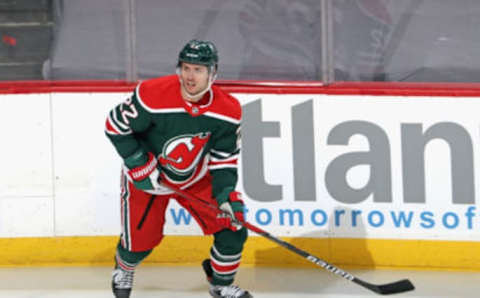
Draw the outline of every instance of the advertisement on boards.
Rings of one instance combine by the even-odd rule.
[[[243,109],[241,153],[237,189],[242,192],[247,206],[246,219],[253,224],[277,236],[308,237],[456,240],[480,241],[480,208],[477,203],[480,138],[480,101],[472,97],[381,96],[301,94],[243,94],[234,94],[241,102]],[[128,93],[56,93],[40,97],[36,95],[10,95],[3,98],[10,111],[3,116],[4,123],[14,123],[16,115],[28,105],[37,107],[28,111],[26,135],[36,132],[31,138],[17,138],[16,145],[5,148],[5,164],[28,157],[28,161],[3,172],[2,202],[6,207],[0,217],[0,236],[8,237],[118,235],[120,230],[120,176],[121,160],[103,132],[106,114],[113,105],[124,100]],[[171,235],[200,235],[200,229],[189,214],[172,201],[168,208],[165,232]],[[29,147],[34,136],[36,147],[25,157],[18,148]]]
[[[244,195],[247,205],[246,219],[253,224],[281,236],[310,237],[342,237],[365,238],[473,240],[480,239],[480,209],[476,203],[477,184],[475,174],[478,164],[476,159],[479,143],[479,119],[476,112],[480,102],[470,98],[306,95],[236,94],[243,106],[242,151],[238,188]],[[192,218],[176,204],[172,204],[168,215],[169,233],[199,233]]]

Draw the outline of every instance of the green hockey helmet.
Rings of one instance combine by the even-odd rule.
[[[179,53],[177,67],[180,67],[182,61],[188,63],[205,65],[211,70],[217,70],[218,64],[218,55],[217,50],[215,46],[212,42],[208,41],[194,40],[188,42]]]

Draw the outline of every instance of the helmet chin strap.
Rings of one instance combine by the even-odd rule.
[[[184,93],[191,101],[195,102],[202,98],[205,93],[209,91],[211,87],[217,76],[217,74],[212,71],[209,75],[208,83],[206,88],[195,94],[189,93],[184,86],[184,83],[180,75],[180,71],[178,67],[176,71],[179,78],[181,87]]]

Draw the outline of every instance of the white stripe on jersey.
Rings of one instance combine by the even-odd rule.
[[[215,118],[229,122],[233,123],[234,124],[240,124],[241,121],[237,119],[220,114],[212,112],[208,111],[210,112],[205,112],[204,115],[214,118]]]
[[[233,161],[237,159],[239,154],[235,154],[230,157],[224,158],[216,158],[212,156],[210,156],[210,161],[215,162],[228,162]]]
[[[128,131],[124,132],[120,129],[119,128],[109,115],[108,116],[108,121],[111,126],[119,133],[117,134],[124,135],[128,135],[132,133],[132,131],[130,128]],[[105,131],[111,135],[116,133],[112,133],[106,129]]]
[[[113,120],[115,120],[115,124],[117,124],[117,125],[125,130],[130,130],[130,127],[129,127],[121,122],[122,121],[119,121],[117,116],[116,109],[115,107],[113,110]]]
[[[222,169],[227,168],[231,168],[236,169],[237,167],[237,165],[235,164],[220,164],[218,165],[210,165],[208,168],[211,170]]]
[[[213,150],[215,149],[210,149],[210,153],[211,152],[215,154],[219,155],[223,157],[228,157],[232,155],[232,153],[225,152],[221,151]]]

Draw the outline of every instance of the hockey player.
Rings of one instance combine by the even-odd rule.
[[[232,218],[243,220],[244,206],[239,193],[234,190],[237,180],[237,159],[239,155],[241,107],[236,99],[212,84],[217,77],[218,55],[214,44],[208,41],[190,40],[179,53],[176,74],[140,82],[131,97],[111,110],[106,121],[106,134],[123,160],[121,199],[121,216],[122,230],[115,257],[115,266],[112,276],[112,290],[116,298],[129,298],[132,287],[135,269],[162,240],[166,208],[170,199],[174,199],[191,214],[206,235],[213,234],[214,241],[210,250],[210,258],[205,260],[202,265],[209,282],[209,292],[212,297],[247,298],[252,297],[249,292],[233,285],[234,277],[239,266],[244,243],[248,237],[246,229],[233,223]],[[217,205],[231,216],[219,216],[200,203],[186,200],[162,187],[162,182],[173,184]]]

